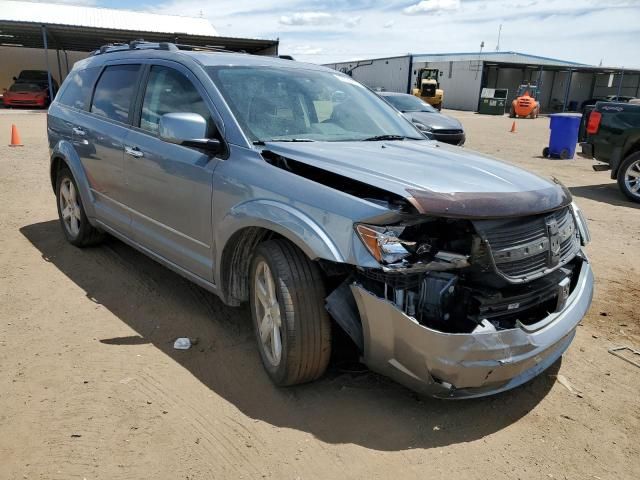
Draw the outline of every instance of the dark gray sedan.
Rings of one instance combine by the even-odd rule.
[[[381,92],[378,94],[400,111],[422,131],[430,134],[436,140],[454,145],[463,145],[466,139],[464,130],[462,124],[456,119],[444,114],[414,95],[390,92]]]

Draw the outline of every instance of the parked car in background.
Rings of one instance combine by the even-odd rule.
[[[616,179],[621,190],[629,199],[635,202],[640,202],[640,105],[634,102],[620,103],[598,102],[594,107],[588,106],[583,116],[580,139],[582,151],[580,155],[586,158],[593,159],[603,163],[594,165],[596,171],[611,170],[611,179]]]
[[[5,89],[2,97],[3,103],[6,108],[19,107],[33,107],[46,108],[50,102],[48,87],[43,87],[37,84],[25,83],[14,83],[9,89]]]
[[[48,73],[46,70],[22,70],[17,77],[13,77],[14,82],[17,84],[34,84],[44,88],[49,88]],[[56,80],[52,76],[51,81],[54,92],[53,91],[54,96],[58,89],[58,84]]]
[[[569,346],[592,300],[593,274],[582,246],[590,241],[586,221],[564,186],[504,162],[428,139],[393,107],[353,78],[324,67],[287,60],[221,52],[186,51],[173,44],[136,43],[107,47],[76,63],[47,114],[51,180],[63,235],[77,248],[99,243],[106,231],[223,299],[230,306],[249,304],[256,341],[264,369],[276,385],[287,386],[315,380],[324,374],[331,356],[334,329],[342,329],[365,365],[422,393],[446,398],[483,396],[520,386],[552,365]]]
[[[462,125],[457,119],[443,114],[435,108],[414,95],[389,92],[378,92],[379,95],[401,112],[418,127],[418,129],[431,135],[435,140],[454,145],[463,145],[466,139],[464,130]]]

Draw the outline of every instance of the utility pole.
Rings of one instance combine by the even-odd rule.
[[[502,24],[499,25],[498,39],[495,51],[498,52],[500,51],[500,42],[501,36]]]
[[[476,73],[475,78],[477,81],[479,70],[482,64],[482,59],[481,57],[483,49],[485,45],[485,43],[483,40],[480,45],[480,49],[478,61],[478,64],[476,68]]]

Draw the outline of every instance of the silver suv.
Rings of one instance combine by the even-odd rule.
[[[349,76],[314,65],[251,55],[190,50],[171,44],[137,43],[103,48],[75,65],[49,110],[48,125],[52,181],[64,236],[76,247],[92,246],[109,233],[220,297],[229,306],[250,302],[258,347],[266,371],[277,385],[293,385],[319,378],[327,368],[337,328],[345,331],[367,366],[418,391],[443,398],[482,396],[518,386],[548,368],[568,347],[592,300],[593,273],[582,248],[590,239],[585,220],[562,185],[485,156],[427,139],[398,111]]]

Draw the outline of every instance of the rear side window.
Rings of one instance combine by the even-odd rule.
[[[158,133],[160,117],[168,113],[197,113],[204,117],[211,130],[212,121],[207,106],[197,90],[188,78],[174,69],[162,66],[152,66],[143,102],[140,123],[141,128],[154,134]]]
[[[137,85],[138,75],[140,65],[118,65],[106,67],[99,80],[96,86],[91,107],[91,112],[104,117],[121,122],[126,123],[128,119],[129,111]]]
[[[99,68],[89,68],[82,70],[72,71],[66,81],[62,92],[57,99],[59,103],[79,109],[86,110],[93,86],[99,72]]]

